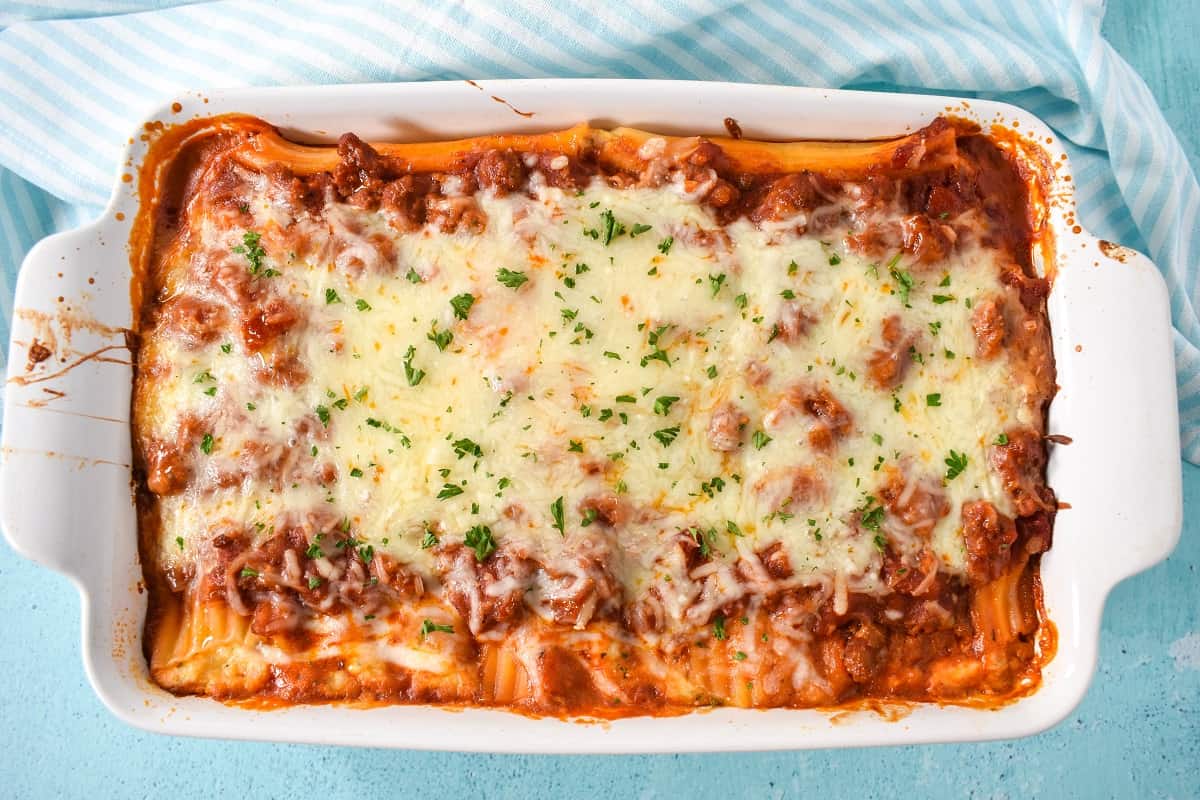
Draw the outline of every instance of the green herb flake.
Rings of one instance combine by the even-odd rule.
[[[424,640],[429,635],[436,632],[441,633],[454,633],[454,629],[452,625],[435,624],[431,619],[424,619],[421,625],[419,633],[420,639]]]
[[[209,433],[205,433],[200,444],[201,451],[207,455],[212,453],[214,442],[214,437]]]
[[[412,360],[415,355],[415,347],[410,345],[407,349],[404,359],[403,365],[408,385],[412,387],[418,386],[426,374],[423,370],[413,367]]]
[[[476,299],[471,293],[462,293],[451,298],[449,302],[453,310],[454,316],[461,320],[466,320]]]
[[[453,340],[453,333],[448,329],[440,331],[438,330],[436,321],[432,323],[431,330],[427,335],[427,339],[435,344],[440,353],[450,345]]]
[[[1001,433],[996,436],[993,442],[994,445],[999,446],[1004,446],[1009,444],[1009,439],[1006,433]]]
[[[551,514],[554,521],[552,526],[559,531],[560,535],[565,537],[565,522],[563,502],[564,498],[560,495],[551,505]]]
[[[477,458],[483,458],[483,453],[482,448],[475,442],[469,438],[462,438],[452,442],[452,447],[459,460],[469,455]]]
[[[941,393],[931,393],[926,395],[926,402],[928,407],[936,407],[941,406]]]
[[[679,434],[680,430],[680,426],[674,426],[666,428],[660,429],[652,434],[657,441],[664,447],[669,447],[675,440]]]
[[[463,494],[464,491],[462,487],[456,484],[446,482],[437,495],[437,499],[442,500],[457,496]]]
[[[529,280],[525,272],[510,270],[506,268],[500,268],[496,274],[497,281],[508,288],[515,290],[518,289]]]
[[[342,302],[340,297],[335,289],[331,288],[327,288],[325,292],[325,300],[326,304],[333,304]]]
[[[468,530],[464,538],[464,544],[474,551],[477,561],[482,562],[497,549],[490,527],[486,525],[476,525]]]
[[[947,458],[943,460],[947,467],[946,480],[952,480],[961,474],[967,467],[968,463],[968,459],[965,453],[960,453],[952,449]]]
[[[760,450],[773,440],[771,437],[761,430],[756,430],[752,436],[752,443],[756,449]]]
[[[266,254],[260,243],[261,236],[258,232],[247,231],[243,233],[242,244],[232,248],[232,252],[244,255],[247,260],[250,274],[256,277],[262,271],[263,263]]]
[[[898,269],[894,266],[899,262],[899,253],[889,263],[889,273],[892,277],[899,284],[900,288],[899,292],[901,301],[906,307],[909,305],[909,297],[911,292],[914,287],[914,279],[908,271]]]
[[[242,568],[239,573],[239,577],[244,578],[256,578],[260,576],[260,573],[256,570],[248,566]]]
[[[676,396],[660,396],[655,401],[653,407],[654,414],[661,416],[668,416],[672,404],[679,401],[680,398]]]
[[[657,249],[663,254],[665,255],[669,253],[674,242],[674,237],[668,236],[657,245]]]

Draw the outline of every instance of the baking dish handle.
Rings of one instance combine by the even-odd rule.
[[[126,334],[129,323],[128,269],[94,269],[102,259],[125,259],[123,243],[111,241],[99,224],[45,238],[30,250],[18,275],[4,397],[3,449],[0,464],[0,520],[6,539],[18,554],[82,581],[101,567],[110,550],[115,520],[131,522],[129,411],[132,372]]]
[[[1095,539],[1079,550],[1088,563],[1075,566],[1099,579],[1098,585],[1108,587],[1167,558],[1179,540],[1182,518],[1182,482],[1177,395],[1169,298],[1165,282],[1150,259],[1136,251],[1087,237],[1081,249],[1088,257],[1075,259],[1056,277],[1055,288],[1071,301],[1050,305],[1060,390],[1050,408],[1049,431],[1070,437],[1070,444],[1054,446],[1048,477],[1072,518],[1071,530]]]

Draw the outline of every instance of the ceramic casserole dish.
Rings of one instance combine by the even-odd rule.
[[[131,138],[109,206],[97,223],[43,240],[26,256],[17,287],[4,410],[2,486],[4,533],[16,551],[73,579],[82,596],[84,664],[96,692],[115,715],[136,727],[167,734],[370,746],[508,752],[611,753],[785,749],[983,740],[1033,734],[1061,721],[1082,699],[1096,665],[1102,609],[1109,591],[1120,581],[1164,559],[1178,540],[1181,521],[1181,477],[1168,296],[1160,274],[1145,256],[1091,236],[1077,224],[1070,166],[1056,135],[1030,114],[1007,104],[936,97],[713,83],[603,80],[532,80],[230,90],[188,94],[164,106]],[[749,139],[879,139],[911,132],[943,113],[1016,132],[1044,153],[1052,256],[1040,267],[1053,278],[1049,309],[1059,388],[1050,408],[1048,431],[1071,444],[1052,448],[1047,479],[1063,504],[1041,569],[1046,613],[1057,629],[1058,645],[1037,692],[995,710],[921,704],[879,711],[755,710],[720,708],[677,717],[633,717],[603,723],[541,718],[482,708],[299,706],[264,711],[169,694],[150,681],[141,643],[146,607],[131,487],[130,391],[133,377],[127,333],[133,322],[127,242],[138,210],[137,169],[153,127],[225,112],[260,116],[300,142],[328,142],[345,130],[375,141],[455,139],[484,133],[547,131],[586,121],[596,126],[626,125],[664,133],[724,134],[724,119],[733,117]]]

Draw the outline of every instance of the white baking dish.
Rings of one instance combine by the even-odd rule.
[[[948,111],[982,123],[1013,126],[1042,145],[1056,167],[1052,216],[1058,264],[1049,306],[1061,389],[1051,407],[1050,430],[1074,441],[1052,449],[1048,481],[1070,508],[1059,514],[1052,549],[1043,561],[1045,604],[1059,634],[1059,648],[1038,693],[997,711],[923,705],[891,721],[873,712],[720,709],[674,718],[635,718],[600,724],[529,718],[502,711],[396,707],[361,709],[331,706],[255,711],[166,694],[148,680],[140,636],[145,609],[131,496],[129,415],[131,372],[122,329],[132,324],[126,243],[137,206],[135,171],[146,145],[135,132],[107,211],[91,226],[45,239],[28,254],[18,282],[3,416],[3,530],[16,551],[72,578],[82,595],[84,665],[99,696],[118,718],[145,729],[169,734],[415,748],[517,752],[640,752],[775,749],[977,740],[1028,735],[1057,723],[1081,701],[1095,668],[1102,607],[1115,583],[1166,558],[1178,539],[1182,515],[1176,399],[1167,293],[1157,270],[1145,256],[1101,242],[1076,227],[1069,166],[1055,136],[1036,118],[1010,105],[943,98],[714,83],[582,80],[471,82],[220,91],[179,97],[180,112],[168,104],[151,120],[168,122],[235,111],[260,116],[298,138],[328,141],[346,129],[376,141],[453,138],[486,132],[547,130],[586,120],[598,125],[625,124],[667,132],[723,133],[723,118],[734,117],[750,138],[873,138],[909,131]],[[26,372],[33,340],[50,345],[55,356]]]

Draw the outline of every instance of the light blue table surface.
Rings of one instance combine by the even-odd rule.
[[[1032,739],[990,744],[766,754],[622,757],[509,757],[235,743],[166,738],[131,730],[111,717],[88,687],[80,659],[78,598],[67,580],[22,560],[0,543],[0,797],[277,797],[322,798],[395,796],[600,797],[1029,797],[1200,797],[1200,517],[1200,469],[1184,466],[1185,524],[1181,545],[1167,562],[1127,581],[1112,593],[1104,619],[1099,670],[1081,708],[1057,728]],[[1144,75],[1196,167],[1200,169],[1200,13],[1199,0],[1113,0],[1104,28],[1111,42]]]

